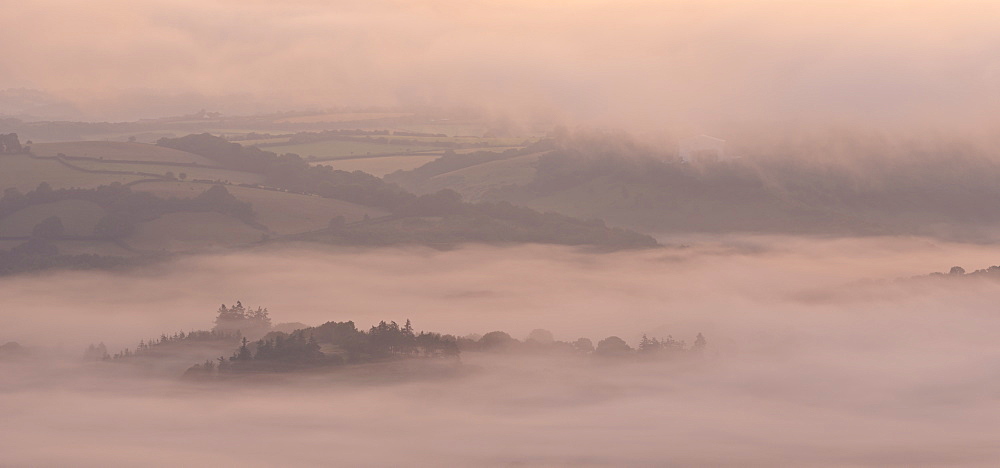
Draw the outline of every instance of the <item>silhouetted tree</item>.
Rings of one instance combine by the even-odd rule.
[[[579,351],[589,353],[594,351],[594,346],[592,340],[585,338],[580,338],[573,343],[574,348]]]
[[[519,342],[505,332],[499,331],[494,331],[485,334],[479,341],[481,348],[485,350],[507,348]]]
[[[528,334],[527,340],[536,342],[540,344],[551,344],[555,341],[553,335],[550,331],[542,329],[534,329]]]
[[[703,353],[704,350],[707,345],[707,342],[703,334],[699,332],[692,346],[691,351],[694,353],[699,354]]]
[[[599,342],[596,348],[595,353],[599,355],[608,356],[618,356],[630,353],[633,349],[623,340],[616,336],[611,336]]]
[[[63,236],[65,230],[61,218],[54,216],[50,216],[37,224],[32,231],[32,237],[42,239],[48,239],[50,240],[57,239]]]

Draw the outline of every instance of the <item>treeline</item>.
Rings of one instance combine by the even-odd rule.
[[[233,351],[192,366],[185,371],[184,376],[195,379],[245,373],[267,373],[413,359],[432,359],[458,363],[462,352],[475,352],[522,355],[544,355],[557,354],[619,360],[655,360],[702,356],[708,344],[700,332],[691,345],[671,337],[653,339],[644,334],[635,347],[615,335],[594,343],[587,337],[570,342],[555,340],[551,332],[537,328],[521,341],[502,331],[495,331],[481,335],[458,336],[426,331],[416,331],[408,319],[401,325],[394,321],[381,321],[367,329],[359,329],[353,321],[331,321],[315,327],[304,326],[289,332],[263,330],[270,327],[270,320],[265,308],[250,309],[238,302],[232,306],[220,306],[214,330],[181,332],[140,341],[136,347],[110,354],[103,343],[89,346],[84,353],[84,359],[114,362],[136,362],[135,358],[152,359],[203,359],[226,349]],[[248,339],[247,334],[230,326],[255,327],[260,339]]]
[[[107,256],[91,254],[82,254],[74,255],[60,254],[56,245],[44,239],[32,239],[20,245],[7,250],[0,250],[0,276],[14,274],[40,271],[54,268],[79,270],[98,269],[116,269],[149,263],[154,257],[131,258],[118,256]]]
[[[987,268],[975,270],[971,272],[967,272],[962,266],[955,266],[950,269],[948,273],[935,272],[923,277],[938,278],[944,277],[953,278],[979,278],[1000,279],[1000,266],[995,265]]]
[[[170,354],[172,348],[189,344],[199,344],[210,343],[235,345],[243,337],[239,331],[221,330],[214,330],[208,331],[201,330],[188,332],[180,331],[170,335],[163,334],[159,337],[146,340],[141,340],[135,348],[126,348],[112,355],[108,353],[106,345],[102,342],[96,345],[92,344],[85,350],[84,359],[89,360],[102,360],[106,361],[121,360],[139,357],[159,357]]]
[[[635,349],[624,340],[616,336],[610,336],[599,341],[596,346],[589,338],[580,338],[572,342],[556,341],[551,332],[543,329],[536,329],[523,341],[517,340],[504,331],[494,331],[477,338],[476,336],[458,338],[457,345],[463,351],[492,351],[530,353],[549,352],[573,353],[603,357],[653,356],[666,357],[674,357],[686,355],[699,355],[704,352],[707,342],[701,332],[697,335],[693,344],[689,346],[682,340],[676,340],[671,336],[664,338],[650,338],[644,334]]]
[[[404,359],[427,358],[457,358],[461,352],[480,352],[530,354],[548,354],[557,353],[619,359],[665,359],[702,355],[707,345],[706,339],[699,332],[692,346],[669,337],[663,339],[651,338],[644,335],[635,349],[616,335],[599,341],[595,347],[589,338],[581,338],[571,343],[553,340],[551,333],[545,330],[534,330],[526,340],[520,341],[501,331],[490,332],[480,337],[465,337],[429,332],[415,332],[408,319],[402,327],[398,323],[383,321],[366,331],[357,329],[354,322],[329,322],[319,326],[301,329],[290,333],[273,332],[254,342],[243,338],[239,348],[228,358],[224,356],[195,365],[186,371],[185,377],[200,378],[217,375],[253,372],[276,372]]]
[[[523,342],[502,331],[494,331],[481,336],[458,337],[453,335],[430,332],[416,332],[408,319],[404,324],[382,321],[366,330],[359,330],[353,321],[339,322],[333,321],[314,327],[306,327],[290,332],[272,331],[254,342],[243,336],[239,346],[229,357],[221,356],[193,366],[186,371],[185,376],[195,378],[225,374],[252,372],[275,372],[403,359],[458,358],[461,352],[485,352],[535,354],[565,353],[604,358],[670,358],[703,354],[708,342],[700,332],[691,346],[670,336],[657,339],[643,335],[635,349],[618,336],[611,336],[599,341],[595,347],[590,338],[581,338],[573,342],[556,341],[548,330],[534,329]],[[193,332],[187,335],[162,336],[156,341],[142,342],[132,355],[128,349],[124,357],[143,353],[162,344],[190,339],[194,336],[221,337],[215,339],[228,339],[242,336],[238,330],[219,327],[220,322],[232,326],[271,326],[265,308],[247,309],[238,301],[233,307],[222,306],[217,314],[216,327],[212,332]]]
[[[278,331],[269,333],[254,343],[243,337],[241,345],[229,358],[223,357],[193,366],[185,373],[187,377],[218,373],[284,371],[315,367],[334,366],[410,358],[436,358],[457,357],[459,353],[456,337],[427,332],[415,333],[408,319],[403,327],[394,322],[382,322],[366,331],[357,329],[354,322],[329,322],[319,326],[306,328],[287,333]]]

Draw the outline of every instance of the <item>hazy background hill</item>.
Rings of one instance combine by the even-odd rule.
[[[878,134],[853,133],[804,136],[793,144],[762,143],[735,150],[721,158],[715,155],[684,161],[675,149],[647,145],[624,133],[582,131],[545,139],[523,149],[471,158],[450,155],[416,169],[386,175],[387,179],[417,193],[451,188],[471,200],[504,201],[585,218],[601,218],[616,225],[654,232],[752,232],[834,234],[912,234],[960,238],[970,240],[991,238],[1000,218],[1000,166],[990,150],[970,144],[935,139],[897,140]]]

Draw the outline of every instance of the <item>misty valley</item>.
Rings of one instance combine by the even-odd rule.
[[[746,146],[739,158],[694,157],[618,132],[556,129],[510,137],[482,121],[482,136],[453,137],[458,121],[434,127],[439,133],[415,131],[436,119],[412,115],[361,120],[353,113],[333,129],[285,122],[250,133],[200,132],[177,138],[169,130],[268,123],[265,116],[177,123],[170,119],[117,125],[146,139],[57,141],[66,123],[42,122],[6,134],[0,164],[6,185],[0,203],[0,294],[5,298],[0,336],[0,428],[19,446],[13,465],[131,465],[155,448],[172,463],[328,465],[318,446],[340,445],[343,465],[659,465],[665,458],[684,465],[881,464],[908,466],[929,456],[946,464],[978,464],[994,456],[986,427],[999,415],[992,297],[1000,291],[996,245],[995,164],[976,147],[950,147],[930,141],[903,147],[855,134],[845,150],[806,140],[793,146]],[[239,439],[204,445],[228,423],[241,424]],[[411,455],[375,450],[387,430]],[[337,170],[338,162],[381,160],[363,170]],[[76,448],[50,452],[32,441],[44,439]],[[813,161],[796,156],[820,151],[849,155]],[[943,153],[970,161],[946,171]],[[256,426],[285,428],[277,438],[257,434]],[[182,418],[183,414],[214,414],[215,424]],[[234,296],[264,307],[217,303]],[[95,455],[112,438],[122,450]],[[324,152],[303,155],[271,149]],[[729,451],[713,450],[722,437]],[[759,449],[786,440],[782,449]]]
[[[890,467],[1000,467],[1000,8],[999,1],[502,0],[242,0],[33,0],[4,4],[0,64],[0,468],[96,467]]]
[[[6,440],[21,445],[16,463],[73,464],[79,453],[114,442],[120,450],[87,456],[98,463],[133,464],[157,448],[172,462],[211,460],[268,465],[329,463],[324,447],[341,448],[337,463],[384,465],[426,460],[462,465],[549,464],[654,464],[664,456],[694,464],[779,464],[788,457],[809,465],[877,459],[904,466],[918,457],[941,457],[948,464],[991,459],[990,422],[997,416],[993,300],[1000,282],[971,267],[998,253],[993,246],[896,238],[804,239],[792,237],[745,236],[713,239],[683,247],[595,253],[564,246],[386,247],[352,251],[301,244],[183,256],[128,270],[59,270],[41,274],[7,276],[0,285],[5,302],[4,344],[0,390]],[[746,441],[723,453],[711,451],[718,432]],[[407,452],[375,450],[388,429]],[[927,275],[939,264],[965,264],[970,270]],[[55,452],[33,442],[43,438],[75,449]],[[788,441],[779,454],[757,448],[774,440]],[[240,438],[210,442],[235,424]],[[245,302],[213,307],[219,296],[247,298]],[[94,291],[119,291],[114,299],[94,301]],[[922,449],[890,450],[919,439]],[[657,444],[664,437],[684,444]]]

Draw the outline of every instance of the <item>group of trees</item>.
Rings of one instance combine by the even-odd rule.
[[[358,329],[353,321],[338,322],[332,321],[313,327],[304,326],[291,332],[270,331],[256,340],[247,339],[245,331],[248,327],[257,331],[270,327],[270,318],[266,308],[249,309],[238,300],[234,306],[221,305],[216,318],[216,327],[210,331],[179,332],[142,341],[133,349],[127,348],[111,356],[103,343],[89,346],[84,354],[87,359],[112,361],[140,357],[168,357],[172,352],[181,353],[189,346],[205,349],[205,343],[213,345],[216,352],[222,347],[234,350],[228,357],[224,355],[190,367],[185,375],[192,377],[202,377],[226,373],[273,372],[404,359],[457,359],[461,352],[482,352],[528,354],[571,354],[600,357],[671,357],[702,354],[706,346],[705,337],[699,333],[691,346],[670,337],[659,339],[643,335],[636,349],[615,335],[599,341],[595,347],[590,339],[584,337],[570,343],[556,340],[551,332],[543,329],[533,330],[523,342],[502,331],[493,331],[481,336],[457,337],[453,335],[422,331],[417,332],[408,319],[401,325],[394,321],[381,321],[366,330]]]
[[[233,344],[238,343],[242,336],[238,331],[218,330],[207,331],[199,330],[187,332],[180,331],[170,335],[163,334],[159,337],[146,340],[141,340],[135,348],[126,348],[114,354],[109,354],[103,342],[96,345],[90,344],[84,354],[86,360],[120,360],[138,357],[152,357],[169,355],[172,350],[186,345],[211,343],[222,344]]]
[[[15,133],[10,133],[8,134],[0,134],[0,153],[4,153],[8,154],[15,153],[22,153],[23,148],[19,141],[18,135]]]
[[[993,279],[1000,278],[1000,266],[993,265],[987,268],[975,270],[971,272],[967,272],[963,267],[959,266],[952,267],[947,274],[939,272],[932,273],[927,277],[939,277],[960,278],[991,278]]]
[[[268,310],[259,306],[256,310],[247,308],[242,305],[241,301],[237,301],[233,306],[228,307],[223,303],[218,310],[213,331],[230,333],[234,332],[251,336],[264,334],[271,329],[271,321]]]
[[[551,352],[585,354],[603,357],[638,356],[654,356],[669,357],[690,354],[701,354],[706,346],[706,341],[703,335],[699,332],[693,345],[688,347],[684,341],[675,340],[670,336],[664,339],[650,338],[644,334],[636,348],[631,347],[626,341],[617,336],[610,336],[598,342],[596,348],[589,338],[580,338],[573,342],[555,341],[551,332],[543,329],[536,329],[522,342],[502,331],[492,331],[480,337],[473,336],[458,338],[457,343],[459,348],[464,351],[492,351],[526,353]]]
[[[459,354],[457,339],[453,336],[427,332],[416,333],[408,319],[403,327],[396,323],[383,321],[366,331],[357,329],[353,322],[329,322],[319,326],[300,329],[289,333],[271,332],[255,342],[249,341],[244,337],[239,347],[228,359],[224,357],[194,366],[188,370],[188,375],[204,375],[208,373],[279,371],[321,366],[334,366],[349,363],[361,363],[394,359],[455,357]]]

